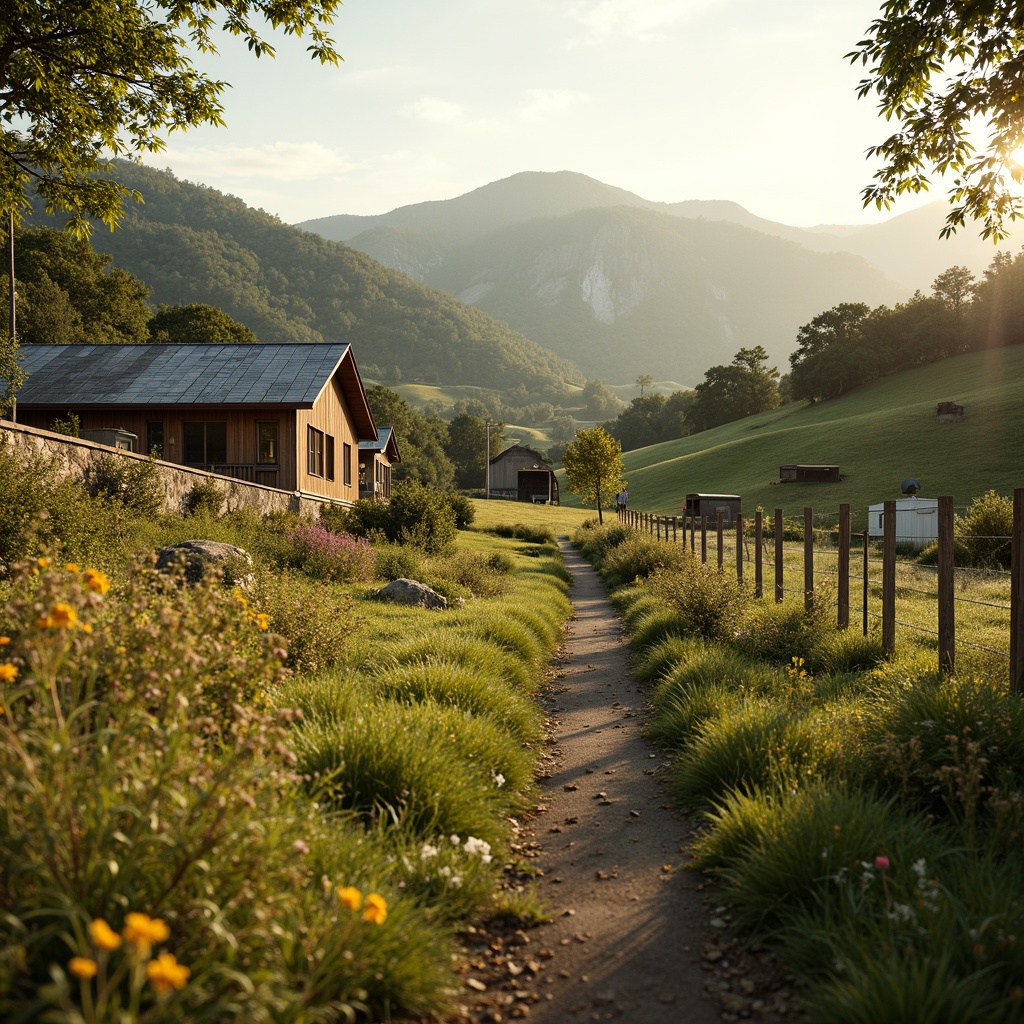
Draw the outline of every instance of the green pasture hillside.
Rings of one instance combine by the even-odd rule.
[[[908,477],[920,480],[922,496],[951,495],[959,509],[990,488],[1007,495],[1024,482],[1024,346],[963,355],[915,370],[898,374],[826,403],[790,405],[694,435],[627,453],[624,458],[632,508],[663,514],[678,514],[687,492],[734,493],[742,495],[744,512],[782,507],[788,516],[800,516],[805,505],[823,513],[836,512],[841,503],[850,503],[855,529],[864,529],[868,505],[901,496],[900,483]],[[779,465],[791,463],[838,464],[843,480],[833,484],[778,484]],[[935,406],[946,400],[965,406],[962,422],[939,425]],[[563,502],[579,504],[563,484]]]

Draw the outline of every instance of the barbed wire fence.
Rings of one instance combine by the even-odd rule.
[[[1024,692],[1024,487],[1014,490],[1012,531],[1009,537],[956,536],[954,532],[955,512],[952,497],[938,497],[934,564],[923,565],[897,556],[918,543],[897,533],[897,502],[883,502],[879,532],[852,533],[850,505],[839,505],[838,514],[805,507],[799,519],[788,519],[779,507],[770,518],[761,508],[750,518],[719,508],[712,522],[707,515],[664,516],[630,509],[620,515],[621,522],[667,543],[686,545],[694,556],[730,572],[759,599],[801,598],[809,614],[830,605],[840,629],[852,628],[851,612],[859,613],[859,627],[867,637],[872,627],[880,631],[883,651],[894,653],[897,628],[923,638],[937,650],[939,671],[950,675],[956,668],[957,650],[978,652],[1007,662],[1011,689]],[[957,540],[1009,544],[1010,569],[980,568],[956,563]]]

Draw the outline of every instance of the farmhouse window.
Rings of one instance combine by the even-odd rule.
[[[152,421],[146,423],[146,444],[145,453],[150,456],[162,459],[164,454],[164,423]]]
[[[343,443],[343,484],[347,486],[352,486],[352,446],[347,443]]]
[[[227,422],[184,422],[183,427],[184,453],[184,463],[190,465],[210,465],[227,463]]]
[[[278,460],[279,426],[278,421],[265,421],[257,423],[258,447],[258,463],[264,465],[277,464]]]
[[[329,435],[325,435],[325,478],[332,482],[335,478],[335,440],[333,436]]]
[[[324,470],[325,436],[323,432],[309,425],[307,429],[307,471],[310,476],[324,477]]]

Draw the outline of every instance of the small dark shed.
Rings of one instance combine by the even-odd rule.
[[[789,464],[780,466],[779,471],[780,482],[839,482],[841,478],[838,465]]]
[[[517,476],[518,482],[517,501],[556,505],[559,504],[559,492],[558,481],[553,472],[547,469],[519,469]]]
[[[741,497],[738,495],[720,494],[691,493],[686,495],[686,503],[683,510],[684,516],[693,519],[695,523],[700,521],[702,516],[707,516],[708,523],[716,523],[719,510],[723,512],[723,523],[732,524],[741,514]]]
[[[964,407],[954,402],[941,402],[937,404],[937,416],[938,422],[943,423],[957,422],[963,419],[964,413]]]

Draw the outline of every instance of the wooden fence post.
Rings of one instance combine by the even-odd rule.
[[[784,531],[783,524],[783,512],[782,508],[775,508],[775,515],[774,531],[775,539],[775,603],[782,603],[784,595],[783,576],[783,535]]]
[[[952,497],[938,497],[937,546],[938,634],[938,651],[939,671],[946,675],[952,675],[955,667],[955,598],[954,589],[955,569],[954,540],[954,506]]]
[[[691,554],[696,554],[696,541],[697,521],[695,511],[691,510],[690,513],[690,544]]]
[[[755,598],[761,598],[763,594],[763,563],[762,556],[763,534],[763,513],[759,508],[755,514]]]
[[[869,582],[869,553],[870,545],[869,530],[865,529],[863,536],[863,568],[862,591],[862,630],[864,637],[868,636],[869,629],[868,614]]]
[[[840,504],[839,511],[838,566],[837,625],[839,629],[846,629],[849,625],[850,595],[849,591],[850,577],[851,527],[850,504]]]
[[[723,542],[724,512],[719,508],[716,517],[716,533],[717,555],[717,566],[720,571],[723,569],[723,561],[724,557]]]
[[[883,503],[883,557],[882,580],[882,642],[883,652],[888,656],[893,654],[895,650],[896,571],[896,501],[891,499]]]
[[[744,553],[743,549],[744,527],[743,516],[738,516],[736,522],[736,564],[737,582],[742,584],[743,580],[743,569]]]
[[[701,560],[702,564],[706,564],[707,560],[707,514],[701,514]]]
[[[1019,692],[1024,690],[1024,488],[1018,488],[1014,490],[1013,505],[1013,529],[1011,545],[1011,625],[1010,648],[1010,687],[1012,691]]]
[[[812,507],[804,507],[804,599],[805,611],[809,614],[813,611],[814,601],[814,548],[813,511]]]
[[[672,542],[676,543],[678,538],[677,525],[677,518],[674,514],[671,518],[672,536]]]

